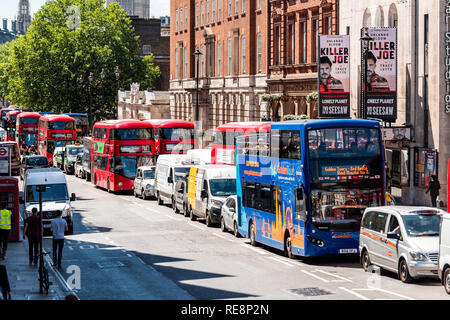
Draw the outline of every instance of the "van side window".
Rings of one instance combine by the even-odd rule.
[[[391,215],[391,217],[388,230],[389,234],[390,232],[394,232],[401,236],[400,226],[399,225],[398,220],[395,216]]]
[[[364,217],[363,221],[362,222],[362,227],[367,229],[374,230],[373,228],[374,222],[374,218],[376,213],[374,212],[368,212]]]
[[[370,228],[376,232],[383,233],[385,233],[385,229],[388,215],[384,213],[375,213],[374,224],[372,228]]]

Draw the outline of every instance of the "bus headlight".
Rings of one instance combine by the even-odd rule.
[[[307,236],[308,240],[310,240],[310,242],[311,242],[315,245],[321,248],[323,248],[325,245],[324,241],[320,239],[314,238],[310,236]]]
[[[122,182],[119,182],[118,185],[118,187],[122,187]]]

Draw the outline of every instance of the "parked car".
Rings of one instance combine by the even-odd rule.
[[[40,168],[48,168],[49,166],[48,161],[46,157],[42,155],[33,155],[29,156],[24,156],[22,160],[21,170],[20,171],[20,178],[24,180],[26,173],[29,169]]]
[[[361,263],[365,271],[369,271],[371,265],[376,265],[383,269],[397,273],[402,282],[411,282],[414,278],[425,277],[438,277],[439,234],[440,230],[440,216],[444,211],[435,208],[417,207],[385,206],[387,207],[372,207],[366,209],[362,220],[359,246]]]
[[[134,181],[133,192],[135,197],[141,196],[145,200],[151,197],[155,197],[155,166],[145,166],[137,168],[136,176]]]
[[[11,175],[16,176],[20,175],[21,163],[21,157],[18,144],[14,141],[9,141],[7,142],[0,142],[0,147],[4,147],[8,146],[11,153]]]
[[[450,294],[450,216],[447,212],[447,214],[442,215],[440,230],[439,249],[438,274],[447,294]]]
[[[228,230],[232,230],[235,237],[239,237],[238,227],[237,222],[237,196],[233,195],[229,197],[228,197],[221,209],[221,230],[224,232]]]
[[[174,208],[175,213],[181,213],[185,215],[187,217],[189,213],[188,208],[187,210],[188,202],[188,190],[187,175],[185,175],[179,179],[178,180],[175,186],[174,196],[175,204]]]
[[[188,206],[191,220],[196,220],[197,217],[204,218],[208,227],[215,223],[219,223],[221,216],[221,208],[227,197],[231,195],[236,195],[236,168],[232,166],[220,165],[195,165],[190,169],[188,184]]]

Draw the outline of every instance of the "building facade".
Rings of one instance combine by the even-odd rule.
[[[143,19],[148,19],[151,17],[150,14],[150,0],[107,0],[107,3],[118,2],[119,4],[129,16],[136,16]]]
[[[361,44],[360,46],[361,27],[397,27],[398,58],[397,63],[397,122],[385,125],[384,134],[387,159],[387,171],[389,179],[388,189],[401,204],[431,205],[430,194],[425,194],[431,175],[436,173],[441,184],[440,199],[445,201],[446,191],[447,164],[450,157],[450,107],[447,107],[446,101],[450,101],[450,85],[446,80],[449,68],[446,62],[450,55],[450,49],[447,51],[445,33],[450,27],[446,22],[450,22],[450,17],[446,16],[446,1],[406,0],[402,1],[384,0],[369,0],[363,1],[341,0],[339,6],[340,34],[349,34],[351,41],[351,96],[352,116],[357,114],[360,96]]]
[[[171,65],[170,70],[171,114],[172,118],[193,121],[198,121],[198,125],[202,130],[212,129],[221,124],[234,121],[259,121],[267,116],[265,103],[261,97],[267,91],[268,57],[268,1],[254,0],[171,0]],[[198,58],[193,54],[197,50],[202,54]],[[197,89],[197,70],[199,80]]]
[[[269,1],[270,9],[269,41],[270,46],[269,73],[267,82],[271,97],[269,108],[270,120],[281,121],[285,115],[307,115],[311,118],[317,118],[317,104],[307,102],[307,95],[317,91],[318,76],[317,63],[317,38],[319,34],[338,34],[339,30],[338,7],[338,0],[312,0],[300,1],[279,0]]]
[[[31,20],[32,20],[30,12],[30,7],[29,0],[19,0],[18,9],[18,14],[16,19],[19,27],[19,32],[22,34],[26,33],[28,29],[31,24]]]

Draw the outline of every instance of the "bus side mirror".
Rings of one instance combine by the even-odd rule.
[[[170,175],[167,180],[169,184],[172,184],[173,183],[173,179]]]
[[[74,193],[72,193],[70,199],[71,202],[76,201],[76,194]]]
[[[296,198],[299,202],[300,201],[304,200],[304,192],[303,188],[299,188],[300,189],[297,189],[296,194]]]

